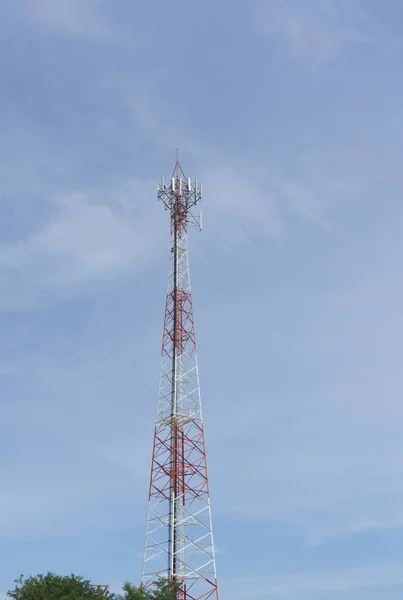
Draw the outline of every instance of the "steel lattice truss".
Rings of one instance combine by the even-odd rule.
[[[190,210],[201,198],[201,186],[195,181],[186,180],[178,162],[169,186],[162,181],[159,187],[158,196],[170,211],[172,243],[170,269],[166,302],[160,378],[151,472],[148,514],[142,583],[147,588],[160,576],[176,580],[182,585],[178,597],[182,600],[218,599],[208,479],[195,338],[187,243],[188,224],[195,221]]]

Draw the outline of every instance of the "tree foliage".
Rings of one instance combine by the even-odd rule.
[[[179,587],[177,583],[163,579],[158,579],[151,588],[146,589],[136,586],[126,581],[123,586],[123,594],[118,596],[118,600],[176,600]]]
[[[61,576],[50,573],[25,578],[22,576],[16,581],[14,589],[8,592],[7,597],[13,600],[176,600],[179,588],[177,583],[163,579],[158,580],[151,588],[144,589],[127,582],[123,583],[123,594],[115,594],[101,588],[93,586],[91,582],[73,574],[69,576]]]
[[[68,576],[60,576],[49,572],[45,575],[39,575],[26,578],[22,575],[19,579],[15,581],[16,585],[14,589],[8,592],[7,596],[13,600],[114,600],[114,595],[100,588],[94,588],[90,582],[79,576],[72,575]]]

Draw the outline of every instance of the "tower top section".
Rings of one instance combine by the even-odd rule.
[[[171,227],[172,233],[176,231],[180,235],[186,233],[189,224],[192,224],[201,229],[201,215],[196,217],[193,211],[194,207],[202,200],[202,186],[197,179],[192,180],[186,177],[178,159],[178,151],[177,153],[175,167],[173,171],[172,176],[167,183],[163,176],[157,188],[157,197],[164,205],[165,209],[170,211],[171,217]]]

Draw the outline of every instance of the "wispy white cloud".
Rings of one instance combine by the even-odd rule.
[[[265,522],[269,532],[272,522],[289,523],[296,534],[311,544],[330,543],[335,538],[346,538],[392,531],[403,526],[399,499],[403,491],[401,476],[402,445],[400,432],[403,416],[399,400],[402,389],[398,360],[402,322],[400,311],[403,289],[394,279],[402,221],[399,225],[384,224],[378,239],[360,248],[349,246],[328,258],[333,279],[329,284],[326,273],[313,279],[308,266],[290,282],[284,282],[278,272],[272,273],[277,285],[259,295],[257,281],[252,294],[235,305],[214,306],[214,313],[220,320],[220,329],[209,337],[209,347],[220,349],[210,359],[209,368],[214,370],[214,361],[220,361],[220,373],[231,374],[241,368],[250,373],[260,392],[254,394],[248,417],[251,427],[245,428],[245,407],[249,405],[249,382],[238,381],[237,392],[231,396],[231,428],[227,426],[228,406],[220,402],[215,407],[213,427],[223,431],[220,435],[243,438],[242,450],[234,447],[229,456],[221,455],[219,445],[215,451],[214,476],[226,481],[226,498],[220,497],[220,507],[237,512],[245,521],[251,517]],[[253,348],[253,358],[239,352],[240,339],[243,347]],[[239,471],[243,473],[244,493],[238,489],[237,478]],[[315,292],[311,289],[321,281],[325,289]],[[202,327],[206,327],[211,315],[203,315]]]
[[[356,521],[349,524],[341,525],[337,528],[333,529],[325,529],[319,532],[313,537],[307,538],[307,545],[310,547],[316,547],[321,545],[325,542],[335,538],[347,538],[353,536],[371,533],[377,533],[403,529],[403,514],[398,514],[397,514],[388,520],[375,519],[361,520]]]
[[[102,17],[102,1],[87,0],[83,1],[77,0],[25,0],[25,13],[36,27],[42,27],[60,34],[64,34],[75,37],[96,38],[107,39],[112,37],[112,32],[106,21]]]
[[[273,241],[281,239],[295,222],[301,222],[306,226],[315,226],[321,229],[332,227],[331,213],[345,202],[354,202],[357,197],[356,187],[350,174],[345,170],[338,174],[332,173],[330,157],[319,157],[307,151],[302,155],[296,155],[291,159],[286,169],[264,164],[258,168],[242,170],[242,166],[220,166],[206,170],[202,175],[206,199],[206,233],[216,242],[219,238],[227,249],[234,249],[248,242],[266,237]]]
[[[297,0],[277,0],[263,1],[259,0],[256,5],[257,9],[256,27],[263,33],[269,34],[285,42],[294,56],[301,58],[307,58],[315,62],[325,62],[340,55],[353,45],[367,43],[373,39],[374,33],[380,29],[367,14],[364,4],[359,0],[308,0],[302,3]]]
[[[36,282],[61,286],[84,283],[96,278],[140,269],[154,259],[157,246],[158,226],[149,229],[151,199],[155,194],[155,187],[153,183],[132,180],[124,182],[116,189],[96,189],[80,192],[63,194],[50,202],[51,210],[36,230],[24,238],[2,246],[0,258],[3,274],[7,276],[23,277],[29,280],[33,276]],[[157,223],[160,212],[155,210]]]
[[[264,598],[284,598],[315,597],[331,592],[345,592],[377,586],[381,588],[403,585],[403,574],[401,565],[397,564],[387,565],[370,565],[362,568],[341,570],[328,572],[308,573],[271,574],[266,584],[257,585],[251,580],[240,580],[234,584],[234,590],[243,588],[249,597]]]
[[[202,179],[207,200],[205,223],[207,234],[216,240],[220,238],[227,248],[233,248],[249,240],[267,233],[272,237],[277,237],[283,230],[284,224],[277,211],[277,200],[267,179],[266,173],[258,170],[246,174],[231,166],[222,166],[205,173]]]
[[[116,70],[105,75],[101,82],[101,89],[112,90],[116,97],[117,101],[122,107],[130,123],[161,151],[165,153],[174,163],[176,147],[180,149],[180,155],[191,157],[198,162],[203,164],[213,161],[215,157],[219,159],[216,149],[202,140],[200,133],[178,118],[167,118],[167,114],[176,115],[177,108],[168,104],[163,90],[169,87],[176,74],[174,66],[166,64],[156,66],[152,61],[146,72],[139,73],[135,79],[125,70]]]
[[[32,293],[45,287],[46,291],[87,284],[93,281],[131,272],[139,272],[158,258],[167,232],[168,218],[156,201],[155,182],[132,179],[110,184],[109,188],[94,188],[62,193],[42,203],[47,207],[41,218],[35,215],[35,226],[25,227],[24,221],[11,223],[11,231],[16,227],[13,241],[4,241],[0,249],[0,274],[7,290],[1,301],[2,306],[22,306],[25,286],[30,284]],[[260,168],[246,174],[231,166],[208,168],[201,176],[206,196],[205,217],[207,239],[216,247],[220,244],[233,250],[247,241],[256,240],[268,235],[274,240],[283,234],[290,219],[300,218],[314,222],[322,226],[327,224],[326,207],[333,202],[335,195],[324,171],[312,170],[313,176],[291,179]],[[29,218],[32,211],[21,202],[18,215],[22,219]]]

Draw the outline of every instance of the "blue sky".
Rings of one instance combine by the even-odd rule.
[[[139,581],[169,252],[168,217],[156,200],[156,181],[171,174],[178,145],[185,172],[203,182],[204,233],[190,232],[191,264],[221,600],[395,600],[403,594],[403,418],[401,360],[403,348],[403,286],[401,279],[403,245],[403,112],[402,107],[403,7],[398,0],[258,0],[136,3],[126,0],[5,0],[0,5],[0,132],[0,390],[0,593],[6,593],[19,573],[76,572],[117,589],[123,580]]]

